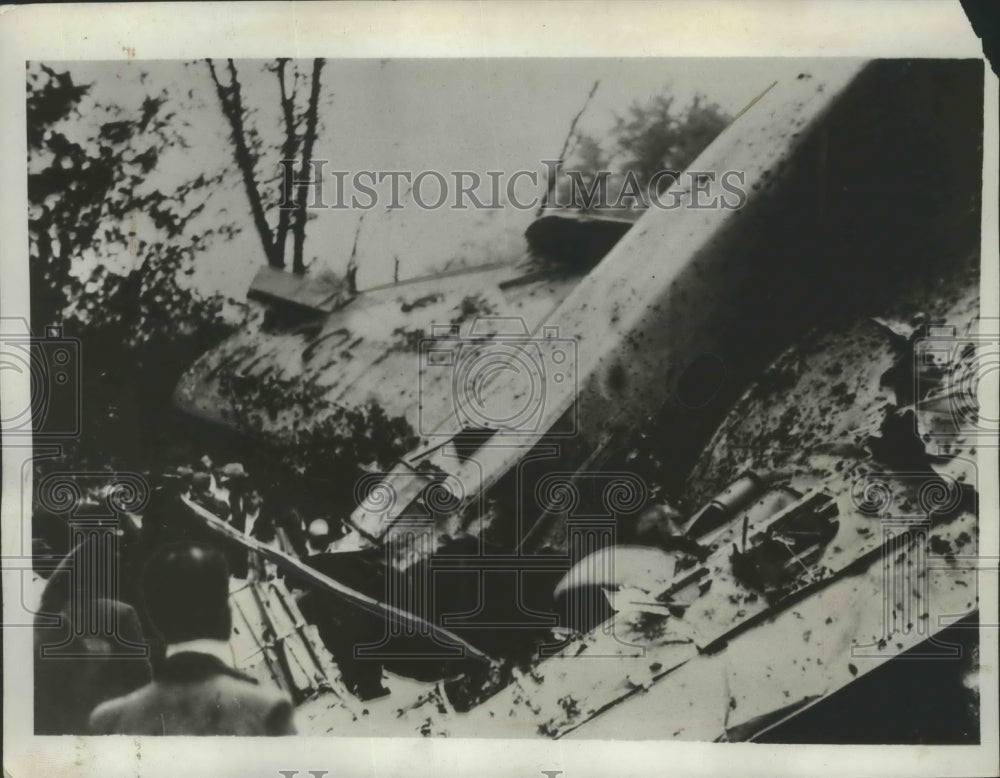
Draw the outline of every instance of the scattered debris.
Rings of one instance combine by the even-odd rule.
[[[402,301],[400,308],[401,312],[408,313],[414,309],[424,307],[439,301],[443,298],[440,293],[432,293],[418,298],[412,302]]]
[[[733,573],[743,584],[764,594],[771,603],[783,598],[799,587],[804,578],[812,579],[810,563],[816,559],[823,548],[836,534],[840,523],[835,520],[838,510],[836,503],[830,495],[818,492],[809,495],[776,516],[761,530],[750,537],[750,546],[745,552],[738,549],[734,543],[731,558]]]
[[[458,312],[456,316],[452,317],[449,322],[452,326],[456,326],[476,317],[488,317],[495,316],[497,312],[496,306],[488,300],[481,294],[466,295],[455,308]]]

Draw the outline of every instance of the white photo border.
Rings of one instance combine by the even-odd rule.
[[[5,317],[28,316],[28,241],[26,217],[25,61],[192,59],[206,56],[371,58],[400,57],[958,57],[982,59],[982,49],[958,3],[929,0],[921,2],[830,0],[823,2],[571,2],[551,3],[179,3],[9,6],[0,8],[0,94],[5,111],[0,126],[0,204],[2,219],[0,309]],[[560,771],[563,776],[715,776],[932,776],[997,774],[997,653],[998,629],[981,630],[981,746],[817,746],[591,741],[534,741],[360,738],[227,739],[35,737],[32,731],[31,629],[9,629],[4,634],[4,769],[15,778],[34,776],[179,775],[276,778],[281,770],[326,770],[330,776],[466,775],[476,772],[529,777]],[[998,82],[986,62],[982,258],[982,317],[998,317]],[[985,555],[998,552],[997,448],[981,449],[979,473],[993,475],[981,487],[980,547]],[[16,525],[23,495],[19,464],[7,450],[3,459],[3,553],[6,558],[21,553]],[[997,572],[979,570],[983,622],[997,624]],[[3,570],[4,614],[19,597],[19,573]],[[27,388],[5,379],[2,390],[12,395]]]

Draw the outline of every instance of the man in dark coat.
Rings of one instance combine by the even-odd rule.
[[[231,667],[231,654],[228,642],[232,630],[229,606],[229,572],[222,552],[202,544],[183,543],[166,548],[151,559],[143,582],[148,619],[166,643],[166,657],[162,666],[154,671],[154,681],[130,694],[99,705],[89,719],[92,734],[163,735],[277,735],[294,734],[292,703],[281,691],[260,686],[256,681]]]
[[[135,607],[138,597],[136,565],[141,564],[141,539],[138,528],[129,521],[121,521],[114,533],[114,542],[104,533],[91,533],[69,551],[49,577],[42,593],[34,627],[34,703],[35,735],[87,734],[89,714],[99,703],[128,693],[149,682],[151,650]],[[109,579],[103,566],[111,561],[117,574]],[[113,562],[106,557],[109,550],[118,550]]]
[[[35,700],[34,710],[36,735],[87,735],[89,714],[100,703],[130,692],[148,682],[150,678],[150,662],[135,649],[142,643],[142,633],[136,611],[126,604],[112,599],[98,599],[76,608],[68,601],[56,614],[60,620],[58,626],[49,626],[44,617],[37,618],[34,634],[35,656],[34,662]],[[93,617],[116,626],[117,643],[114,636],[78,634],[81,620]],[[133,648],[131,653],[124,652],[121,640]]]

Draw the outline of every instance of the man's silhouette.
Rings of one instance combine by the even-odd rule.
[[[100,704],[90,717],[90,729],[95,734],[162,735],[294,735],[292,703],[281,691],[260,687],[255,680],[230,667],[231,654],[228,642],[232,630],[229,606],[229,571],[223,554],[209,545],[182,543],[165,548],[151,558],[142,581],[148,620],[166,643],[166,659],[149,684],[125,696]]]

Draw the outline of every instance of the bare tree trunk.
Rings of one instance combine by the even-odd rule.
[[[245,190],[249,201],[252,217],[269,264],[273,267],[283,268],[284,264],[283,257],[276,253],[272,232],[268,224],[255,177],[254,158],[247,144],[243,118],[243,110],[240,84],[235,66],[232,59],[227,60],[231,82],[227,87],[220,82],[212,58],[206,60],[219,98],[223,113],[229,122],[232,136],[235,160],[241,172]]]
[[[315,58],[313,67],[311,89],[306,116],[306,126],[303,141],[303,153],[299,179],[303,181],[311,174],[312,153],[317,131],[321,72],[325,61],[323,58]],[[297,192],[295,220],[293,227],[294,239],[293,272],[301,274],[305,272],[303,253],[307,216],[306,209],[306,191],[304,187]]]
[[[564,163],[569,149],[569,145],[576,131],[576,126],[592,99],[597,90],[600,83],[600,78],[593,84],[581,108],[571,121],[570,125],[557,161],[556,169],[551,179],[547,183],[547,190],[536,212],[536,216],[540,216],[546,208],[556,188],[558,172]]]
[[[290,96],[287,92],[285,78],[286,67],[289,60],[285,58],[278,58],[276,72],[280,89],[280,99],[285,128],[285,138],[281,151],[281,160],[290,162],[294,157],[298,148],[298,140],[294,108],[296,91],[294,87]],[[274,249],[275,255],[282,258],[282,265],[284,262],[286,240],[290,225],[292,209],[279,209],[279,218],[276,232]]]

